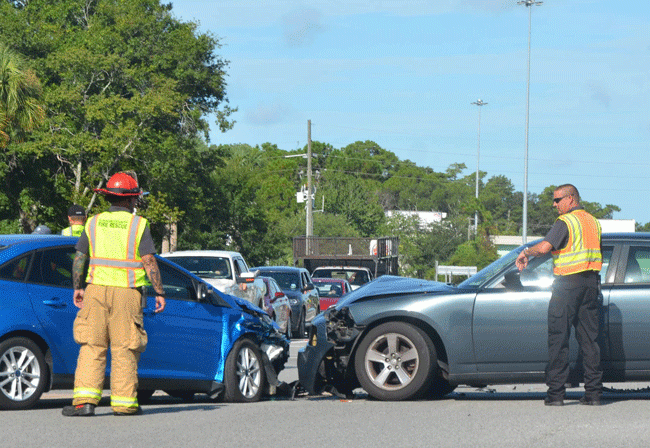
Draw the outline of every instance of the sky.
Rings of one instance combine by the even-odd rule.
[[[501,174],[511,180],[517,192],[524,189],[527,150],[528,192],[539,194],[549,185],[574,184],[585,201],[616,205],[622,209],[613,218],[650,223],[650,3],[645,1],[595,0],[548,0],[537,6],[518,5],[516,0],[177,0],[172,2],[174,15],[181,20],[198,22],[200,32],[209,32],[220,41],[216,54],[229,62],[226,81],[229,105],[239,110],[230,117],[236,121],[233,129],[222,134],[212,120],[210,144],[245,143],[254,146],[269,142],[284,150],[303,149],[308,141],[308,123],[311,119],[311,139],[341,148],[357,141],[372,141],[403,159],[442,173],[452,164],[465,163],[464,175],[475,173],[477,168],[486,173],[485,180]],[[528,84],[528,43],[530,30],[530,80]],[[474,105],[480,99],[487,105]]]

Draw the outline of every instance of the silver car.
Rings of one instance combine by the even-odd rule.
[[[452,391],[457,385],[484,386],[490,384],[543,383],[548,354],[547,341],[547,316],[553,278],[552,259],[548,256],[533,259],[521,274],[513,264],[523,245],[457,286],[403,277],[383,276],[348,295],[313,321],[307,345],[298,355],[299,382],[312,394],[320,393],[327,385],[344,394],[360,386],[370,395],[380,400],[406,400],[424,396],[441,397]],[[650,380],[650,351],[646,342],[650,340],[650,233],[603,234],[602,303],[602,330],[600,340],[604,380],[610,382]],[[577,344],[572,336],[570,354],[573,367],[578,355]],[[573,369],[571,382],[581,382],[580,373]]]

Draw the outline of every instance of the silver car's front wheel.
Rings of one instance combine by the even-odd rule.
[[[226,363],[224,377],[226,389],[226,400],[231,401],[250,402],[259,401],[262,395],[265,382],[265,377],[261,352],[255,343],[248,339],[241,339],[235,344],[228,357]]]
[[[401,334],[395,333],[386,333],[373,340],[365,354],[365,371],[368,376],[377,387],[388,390],[396,390],[404,387],[411,383],[418,370],[420,360],[413,341]]]
[[[373,397],[383,400],[406,400],[419,397],[424,391],[436,367],[435,351],[427,335],[417,327],[403,322],[388,322],[373,329],[365,336],[360,344],[355,357],[355,368],[359,381],[364,389]]]
[[[12,338],[0,344],[0,408],[9,409],[23,409],[31,407],[41,396],[45,386],[47,369],[43,355],[39,347],[32,341],[25,338]]]

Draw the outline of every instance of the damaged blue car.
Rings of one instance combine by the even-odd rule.
[[[212,398],[223,397],[226,401],[255,402],[279,385],[277,376],[289,358],[289,341],[265,312],[242,299],[220,293],[199,278],[173,263],[157,257],[168,305],[163,313],[154,314],[155,300],[150,287],[143,301],[144,325],[149,337],[147,349],[141,356],[138,368],[140,400],[146,399],[158,390],[186,399],[197,393],[204,393]],[[72,389],[79,347],[73,340],[72,327],[78,309],[74,306],[71,274],[77,238],[54,235],[2,235],[0,239],[0,409],[24,409],[33,406],[46,391],[57,389]],[[110,361],[107,370],[107,386],[110,374]]]

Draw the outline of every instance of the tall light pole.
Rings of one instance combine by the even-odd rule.
[[[516,3],[525,6],[529,8],[529,22],[528,45],[528,61],[527,84],[526,124],[525,143],[525,157],[524,178],[523,207],[522,240],[524,245],[527,241],[527,203],[528,181],[528,150],[529,128],[529,110],[530,88],[530,66],[531,44],[532,9],[533,5],[538,6],[544,3],[542,1],[526,0],[523,0]]]
[[[478,111],[478,136],[477,157],[476,180],[476,185],[475,196],[478,201],[479,189],[479,172],[480,150],[480,134],[481,112],[481,106],[489,104],[479,99],[476,102],[472,102],[471,104],[479,106]],[[478,213],[479,212],[475,211],[474,226],[475,230],[475,234],[477,233],[478,219]]]

